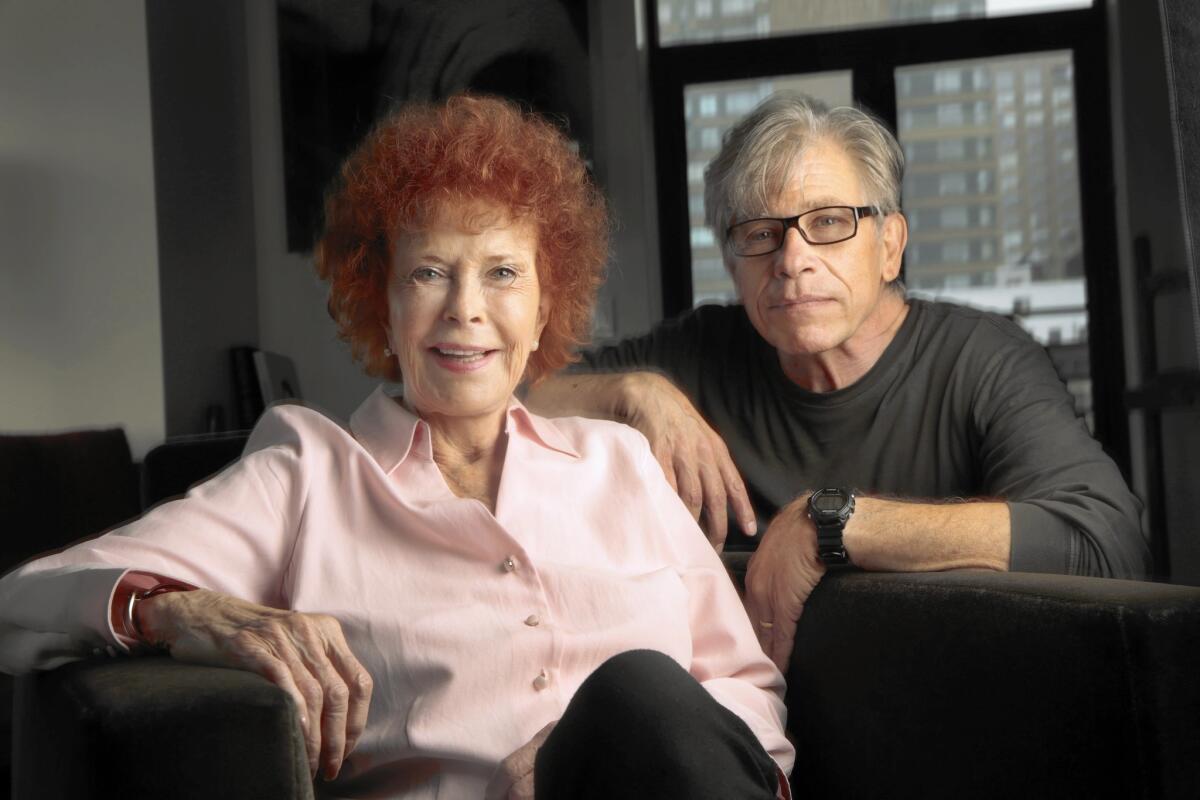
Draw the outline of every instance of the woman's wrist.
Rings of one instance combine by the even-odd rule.
[[[174,598],[167,598],[168,594],[192,591],[195,587],[173,583],[163,583],[143,593],[133,595],[130,605],[130,625],[136,639],[142,644],[157,649],[168,649],[169,643],[165,634],[169,627],[163,618],[163,613]]]
[[[146,604],[173,592],[188,591],[197,588],[190,584],[152,573],[129,570],[122,578],[113,592],[110,608],[110,624],[117,641],[129,649],[147,645],[158,640],[152,629],[148,630],[144,612]]]

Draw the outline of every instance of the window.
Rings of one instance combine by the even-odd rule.
[[[955,103],[943,104],[937,107],[937,124],[940,126],[950,126],[963,124],[963,109],[961,104]]]
[[[701,95],[698,99],[698,108],[700,116],[707,117],[716,116],[718,108],[718,101],[716,95]]]
[[[937,94],[959,92],[962,88],[962,73],[958,70],[940,70],[935,73],[934,80],[934,89]]]
[[[778,0],[729,3],[697,0],[656,0],[673,6],[669,22],[651,38],[654,106],[688,113],[685,121],[655,115],[657,156],[660,179],[659,199],[664,303],[668,314],[728,290],[728,278],[706,236],[690,237],[704,219],[696,201],[701,178],[690,164],[711,159],[712,134],[699,133],[701,128],[725,129],[786,79],[759,75],[803,73],[820,85],[827,69],[836,67],[842,104],[852,93],[895,126],[909,163],[902,192],[910,233],[903,277],[910,288],[1011,313],[1014,290],[1020,284],[1034,314],[1020,319],[1035,337],[1045,337],[1038,306],[1074,307],[1078,323],[1060,326],[1064,338],[1091,329],[1092,344],[1111,354],[1121,352],[1120,325],[1087,326],[1088,313],[1103,314],[1106,321],[1120,321],[1120,301],[1111,292],[1083,292],[1084,281],[1113,282],[1111,258],[1086,264],[1090,255],[1115,251],[1110,164],[1088,141],[1076,145],[1076,124],[1108,125],[1104,4],[1081,0]],[[1110,430],[1128,425],[1120,404],[1122,386],[1106,387]],[[962,21],[966,16],[996,16],[1021,13],[998,22]],[[1075,65],[1092,92],[1074,93]],[[1039,24],[1036,11],[1061,11],[1052,24]],[[747,38],[780,38],[779,47],[735,40]],[[717,94],[717,109],[701,105],[700,94]],[[684,194],[668,185],[683,182],[685,168],[692,181]],[[698,98],[692,107],[675,105],[681,95]],[[912,64],[913,53],[928,54],[928,64]],[[899,30],[905,22],[938,22]],[[646,22],[653,27],[660,18],[647,10]],[[706,42],[682,51],[673,44]],[[1082,299],[1087,293],[1097,305],[1090,310]],[[1034,213],[1044,215],[1036,226],[1028,222]]]
[[[944,173],[939,177],[938,190],[938,194],[944,196],[966,194],[967,182],[966,176],[962,173],[954,172],[956,173]]]
[[[963,160],[966,155],[966,142],[962,139],[947,139],[936,142],[936,146],[937,160],[941,162]]]
[[[962,206],[947,208],[941,210],[941,228],[965,228],[968,224],[968,211],[966,207]]]
[[[804,0],[720,0],[719,7],[722,17],[734,19],[755,13],[766,18],[768,25],[732,29],[713,19],[713,0],[658,0],[659,44],[663,46],[716,39],[733,40],[757,36],[773,36],[881,26],[892,27],[897,24],[931,22],[948,23],[973,17],[1002,17],[1007,15],[1090,8],[1093,0],[1030,0],[1001,2],[978,0],[920,0],[907,2]],[[700,24],[689,24],[693,18]]]

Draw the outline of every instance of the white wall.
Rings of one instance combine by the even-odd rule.
[[[136,458],[164,437],[164,412],[149,84],[143,0],[80,3],[69,0],[5,0],[0,3],[0,431],[13,432],[124,425]]]
[[[311,256],[287,252],[281,115],[276,23],[274,3],[246,2],[246,21],[255,221],[257,253],[259,347],[292,357],[306,402],[344,421],[376,385],[351,359],[348,347],[337,339],[335,327],[327,314],[325,286],[316,277]]]

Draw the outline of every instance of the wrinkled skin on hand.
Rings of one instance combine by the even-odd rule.
[[[650,373],[638,375],[638,387],[622,416],[626,422],[641,432],[647,439],[672,488],[677,492],[693,516],[699,520],[714,548],[720,552],[727,537],[728,508],[749,536],[755,533],[755,515],[744,484],[723,440],[699,413],[689,399],[667,379]]]
[[[793,647],[796,627],[808,597],[824,574],[825,568],[818,556],[815,527],[807,514],[806,497],[786,505],[771,522],[748,566],[744,599],[747,611],[765,653],[786,676]]]
[[[553,720],[536,733],[530,741],[508,756],[497,768],[485,792],[485,800],[534,800],[534,768],[538,751],[558,722]]]
[[[262,675],[289,694],[297,706],[312,772],[320,771],[328,781],[335,777],[365,728],[373,685],[370,675],[351,652],[338,621],[331,616],[276,609],[250,603],[212,591],[198,590],[163,594],[143,600],[137,606],[138,626],[150,641],[166,646],[172,657],[181,661],[242,669]]]

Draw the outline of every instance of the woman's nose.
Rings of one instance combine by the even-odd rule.
[[[451,283],[444,308],[444,315],[446,319],[462,322],[478,322],[484,319],[484,304],[481,289],[477,281],[467,278],[455,278]]]

